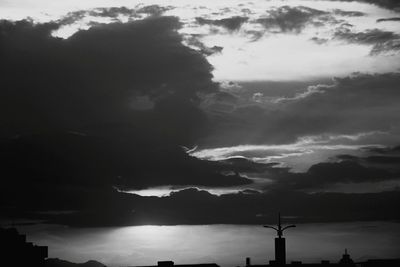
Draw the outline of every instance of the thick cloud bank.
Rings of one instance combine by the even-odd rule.
[[[205,56],[221,55],[226,47],[207,45],[201,42],[201,35],[184,35],[180,32],[183,24],[176,16],[160,16],[170,8],[152,6],[139,10],[127,8],[102,8],[73,12],[54,22],[36,23],[29,19],[20,21],[0,20],[0,169],[2,173],[1,206],[4,215],[46,220],[53,222],[74,225],[187,224],[214,223],[261,223],[269,221],[278,209],[300,221],[387,220],[398,219],[399,194],[394,187],[376,192],[347,194],[332,188],[355,183],[359,188],[385,183],[398,183],[400,171],[398,167],[398,148],[384,147],[386,136],[396,136],[399,128],[399,73],[369,74],[359,73],[296,89],[296,94],[268,96],[266,92],[252,91],[234,83],[219,84],[213,80],[213,68]],[[340,24],[333,15],[364,18],[363,12],[337,10],[325,11],[302,6],[294,7],[284,6],[269,10],[256,23],[261,27],[260,31],[295,36],[306,32],[308,25]],[[359,145],[351,148],[369,150],[367,155],[342,154],[333,156],[326,162],[320,159],[303,172],[295,172],[277,162],[254,162],[250,160],[263,158],[265,150],[277,159],[293,154],[306,155],[310,149],[330,150],[344,140],[349,143],[378,135],[381,146],[366,148]],[[388,30],[344,31],[335,31],[335,40],[372,47],[371,55],[396,50],[398,35]],[[193,25],[217,29],[227,35],[240,34],[251,21],[250,17],[237,15],[224,18],[193,17]],[[82,19],[87,15],[113,19],[111,24],[93,23],[89,29],[78,31],[65,40],[52,34],[62,27]],[[164,186],[186,189],[161,197],[147,197],[126,193],[131,190],[148,189]],[[209,161],[188,154],[208,147],[212,153],[230,153],[234,156],[218,161]],[[234,189],[238,193],[215,195],[196,188]],[[263,145],[267,148],[235,152],[239,146]],[[121,14],[132,19],[124,24],[118,19]],[[305,138],[313,139],[314,144],[297,142]],[[325,143],[319,136],[328,136],[329,143]],[[199,50],[185,46],[185,41]]]
[[[185,185],[226,186],[247,184],[251,181],[238,175],[223,175],[219,166],[188,156],[180,145],[190,145],[201,132],[208,119],[198,107],[199,99],[198,95],[214,91],[217,87],[211,80],[211,66],[200,53],[182,45],[180,36],[177,31],[181,25],[176,17],[153,17],[135,22],[98,25],[86,31],[80,31],[67,39],[52,37],[51,32],[59,27],[58,23],[35,24],[30,21],[0,21],[0,78],[3,86],[0,92],[1,146],[1,165],[4,181],[2,190],[16,192],[16,202],[26,203],[33,194],[41,194],[41,201],[37,208],[77,192],[85,192],[88,200],[100,188],[136,189],[164,185]]]

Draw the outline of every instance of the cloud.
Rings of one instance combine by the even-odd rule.
[[[157,186],[178,185],[195,185],[213,187],[223,187],[250,184],[251,180],[242,177],[237,174],[223,175],[227,168],[221,164],[201,160],[189,156],[182,150],[174,146],[168,147],[164,144],[139,144],[138,141],[143,143],[147,140],[115,140],[103,137],[83,136],[75,134],[42,134],[28,137],[22,137],[8,141],[3,141],[1,148],[2,170],[7,178],[6,187],[14,187],[27,186],[33,183],[48,186],[74,186],[91,188],[116,187],[122,190],[141,189]]]
[[[304,136],[312,136],[324,134],[335,135],[351,135],[363,132],[372,132],[377,131],[390,132],[399,127],[398,123],[400,111],[397,103],[400,97],[397,87],[400,77],[399,73],[373,74],[363,74],[357,73],[346,77],[336,78],[330,83],[323,83],[305,87],[303,91],[297,90],[295,94],[284,97],[269,98],[265,96],[261,102],[255,102],[252,97],[254,93],[247,95],[239,93],[241,102],[231,103],[231,108],[224,111],[220,110],[218,115],[207,109],[205,111],[215,115],[209,118],[212,122],[208,136],[201,138],[198,143],[200,148],[215,147],[233,147],[239,144],[262,145],[292,144]],[[387,137],[383,136],[379,142],[385,142]]]
[[[29,211],[50,208],[76,210],[91,206],[94,199],[111,197],[119,199],[119,195],[114,195],[114,187],[122,190],[139,189],[165,185],[184,185],[212,187],[223,187],[250,184],[251,180],[234,173],[224,174],[226,167],[191,157],[181,149],[182,145],[191,146],[199,136],[205,134],[208,122],[207,116],[200,108],[200,96],[217,92],[218,84],[212,81],[211,66],[202,54],[183,45],[182,38],[177,31],[181,25],[176,17],[154,17],[132,22],[101,25],[77,32],[68,39],[57,38],[50,34],[61,25],[54,22],[45,24],[35,24],[30,21],[0,21],[0,48],[2,60],[0,76],[4,90],[0,91],[1,149],[1,169],[4,176],[2,191],[13,192],[0,201],[2,206],[16,206]],[[119,208],[105,204],[105,214]],[[38,197],[38,201],[31,204],[28,199]]]
[[[390,148],[347,145],[343,143],[345,139],[356,141],[362,138],[362,134],[357,136],[339,136],[326,139],[320,139],[316,138],[290,145],[270,146],[241,146],[226,148],[207,149],[193,152],[193,154],[201,158],[209,158],[213,160],[219,160],[231,164],[231,169],[244,174],[249,177],[254,177],[270,181],[263,186],[265,190],[301,190],[316,192],[338,190],[337,185],[341,185],[342,191],[351,192],[353,184],[358,184],[358,191],[371,192],[379,191],[378,186],[390,182],[391,186],[387,185],[386,189],[392,190],[400,185],[400,170],[398,166],[400,155],[398,147]],[[277,162],[283,162],[291,157],[297,157],[299,161],[311,163],[314,157],[317,161],[304,171],[295,170],[290,164],[282,165]],[[323,158],[324,150],[333,151],[329,157]],[[352,154],[337,154],[341,151],[348,151]],[[370,185],[375,185],[377,190],[371,189]],[[330,142],[339,142],[341,145],[335,145]]]
[[[136,10],[134,9],[129,8],[125,7],[112,7],[108,8],[97,8],[90,10],[86,11],[87,13],[88,14],[92,16],[107,17],[116,18],[121,15],[130,16],[136,16]],[[77,11],[80,12],[85,12],[83,11]]]
[[[148,5],[150,6],[146,6],[138,8],[137,12],[140,13],[144,13],[149,14],[155,16],[159,16],[163,14],[165,12],[174,8],[171,6],[166,6],[152,5]]]
[[[291,173],[288,168],[282,168],[269,164],[254,163],[245,159],[231,159],[213,164],[195,160],[190,164],[184,159],[184,155],[165,150],[165,157],[154,158],[155,154],[150,155],[157,164],[157,168],[145,159],[138,164],[132,164],[132,158],[127,154],[132,148],[115,147],[107,153],[103,150],[90,151],[91,147],[99,148],[92,142],[98,142],[110,144],[110,140],[81,139],[89,136],[74,135],[65,137],[84,143],[88,147],[82,147],[73,142],[64,143],[58,138],[48,136],[14,141],[14,145],[7,150],[2,147],[3,174],[9,169],[8,179],[3,179],[2,194],[2,216],[17,214],[22,217],[46,220],[50,223],[57,223],[76,226],[104,226],[152,224],[196,224],[219,223],[238,223],[255,224],[273,222],[277,210],[296,217],[295,222],[323,222],[369,220],[387,220],[398,219],[398,205],[400,196],[398,192],[366,193],[361,194],[347,193],[310,193],[302,192],[336,183],[343,183],[371,181],[377,182],[391,177],[389,172],[370,167],[364,167],[356,161],[348,160],[335,163],[318,163],[305,173]],[[180,169],[186,172],[181,181],[194,181],[193,176],[205,174],[201,179],[209,179],[216,183],[219,178],[211,174],[210,170],[227,170],[242,173],[258,173],[275,182],[267,187],[268,191],[260,194],[256,190],[218,196],[194,188],[182,190],[165,197],[142,197],[137,195],[124,193],[111,188],[108,184],[116,181],[103,178],[109,172],[109,160],[117,163],[118,171],[123,171],[130,167],[140,177],[140,168],[145,170],[147,184],[154,180],[151,176],[155,169],[159,170],[158,176],[162,176],[165,181],[171,181],[168,176],[168,167],[175,171]],[[97,169],[97,173],[89,172],[92,176],[81,175],[71,179],[61,179],[69,176],[73,171],[76,176],[76,163],[84,170],[92,168]],[[14,155],[19,159],[16,168],[11,164]],[[398,149],[385,150],[378,153],[398,153]],[[71,212],[45,213],[41,212],[46,210],[69,211]],[[224,176],[234,182],[236,175]],[[221,180],[224,185],[229,184],[227,180]],[[28,169],[29,175],[22,173]],[[364,203],[374,203],[373,207]],[[60,156],[66,162],[60,162]],[[48,143],[54,143],[54,148]],[[58,173],[61,169],[66,172]]]
[[[86,18],[109,18],[116,22],[120,21],[121,16],[127,17],[129,19],[144,19],[143,15],[154,16],[161,16],[165,12],[174,8],[170,6],[165,7],[156,5],[142,6],[139,5],[134,8],[129,8],[124,6],[118,7],[103,7],[95,8],[87,10],[82,10],[74,11],[70,12],[57,21],[58,24],[63,25],[68,25],[76,23]]]
[[[221,53],[223,49],[223,47],[219,46],[208,47],[202,42],[199,39],[200,36],[196,35],[188,35],[190,36],[186,36],[185,41],[186,45],[195,49],[196,49],[206,56],[209,56],[217,53]]]
[[[26,21],[13,22],[2,21],[0,26],[2,34],[1,45],[3,56],[0,76],[6,89],[1,91],[2,117],[3,122],[2,135],[20,134],[33,131],[64,128],[84,131],[96,125],[110,123],[119,124],[140,123],[150,117],[158,118],[152,121],[159,125],[178,122],[180,129],[190,129],[189,124],[196,124],[196,118],[201,117],[201,111],[197,109],[199,92],[213,92],[218,86],[212,82],[211,66],[202,55],[182,44],[182,38],[177,32],[180,26],[178,19],[171,17],[152,17],[147,19],[124,24],[120,23],[95,26],[86,31],[81,31],[66,39],[52,37],[51,32],[59,27],[56,23],[36,24]],[[154,102],[154,109],[145,114],[134,112],[133,103],[138,96],[147,96],[150,101]],[[186,109],[187,117],[175,116],[179,109]],[[195,116],[191,118],[190,111]]]
[[[60,25],[67,25],[75,23],[75,22],[84,18],[87,16],[88,12],[83,10],[78,10],[80,11],[76,11],[70,12],[58,20],[57,23]]]
[[[300,192],[280,191],[265,193],[247,192],[217,196],[197,189],[186,189],[161,198],[153,197],[141,197],[136,195],[113,192],[100,192],[91,196],[91,200],[85,203],[85,208],[72,213],[64,214],[57,214],[29,213],[30,217],[43,219],[50,223],[66,224],[76,226],[112,226],[150,224],[160,225],[189,224],[213,224],[218,223],[252,224],[275,223],[276,213],[279,211],[292,217],[286,219],[286,223],[354,221],[399,220],[398,212],[400,196],[399,192],[390,192],[366,194],[321,193],[317,194],[309,194]],[[81,194],[74,195],[80,200]],[[32,202],[37,202],[37,199],[33,198]],[[60,198],[55,198],[55,204]],[[373,203],[373,205],[366,205],[366,203]]]
[[[376,23],[377,21],[378,23],[380,22],[395,21],[400,21],[400,17],[394,17],[392,18],[385,18],[377,19]]]
[[[400,35],[390,31],[385,31],[377,29],[369,29],[362,32],[353,32],[347,28],[342,27],[337,30],[334,34],[333,39],[344,40],[350,43],[355,43],[359,44],[372,45],[371,55],[374,55],[386,52],[397,51],[400,47],[399,45],[400,41]]]
[[[366,148],[367,152],[365,156],[343,155],[338,155],[335,162],[324,162],[313,165],[304,173],[289,173],[284,174],[280,173],[275,179],[276,183],[271,185],[287,189],[289,188],[307,190],[321,190],[326,191],[335,190],[335,185],[341,184],[343,189],[346,185],[357,184],[359,192],[365,186],[367,191],[370,184],[378,188],[380,184],[384,184],[388,182],[392,182],[392,189],[398,188],[400,181],[400,169],[398,165],[400,161],[400,154],[397,147],[385,149],[379,148],[370,149]],[[380,153],[375,151],[380,149]]]
[[[292,7],[288,6],[283,6],[267,11],[265,17],[257,19],[256,22],[261,24],[268,30],[278,30],[281,32],[290,32],[299,33],[307,26],[311,24],[319,24],[327,20],[334,19],[329,16],[329,12],[324,11],[303,6]]]
[[[398,10],[400,7],[400,3],[396,0],[357,0],[358,2],[362,2],[375,5],[381,7],[385,8],[390,9]],[[351,2],[354,0],[330,0],[333,1]]]
[[[378,55],[384,53],[397,53],[400,49],[400,38],[396,38],[398,39],[388,41],[383,43],[379,43],[375,45],[371,51],[371,55]]]
[[[362,12],[358,11],[347,11],[338,9],[334,9],[333,12],[335,14],[340,16],[351,17],[358,17],[365,16],[366,14]]]
[[[337,78],[330,84],[322,83],[297,89],[296,94],[284,94],[272,97],[260,90],[245,94],[228,87],[220,91],[211,74],[213,69],[204,56],[221,51],[221,46],[208,47],[192,39],[195,50],[183,45],[184,38],[179,34],[182,24],[176,17],[159,17],[164,10],[149,6],[141,11],[151,15],[147,18],[125,23],[99,24],[87,30],[79,31],[66,40],[51,35],[63,25],[83,18],[89,13],[73,13],[69,20],[40,24],[28,20],[16,22],[0,21],[1,80],[0,105],[1,168],[4,176],[2,190],[2,206],[15,207],[21,216],[40,216],[35,212],[45,210],[75,210],[73,214],[42,215],[51,221],[74,225],[114,225],[151,223],[258,223],[266,218],[256,215],[272,213],[276,202],[307,221],[397,218],[393,211],[397,209],[398,192],[375,194],[310,194],[294,191],[325,187],[337,183],[375,183],[398,178],[393,165],[397,164],[397,156],[385,154],[315,164],[305,173],[293,173],[275,163],[261,164],[238,158],[230,158],[220,162],[205,161],[187,155],[180,146],[240,144],[287,144],[306,136],[327,134],[343,138],[366,132],[391,131],[399,126],[398,90],[399,74],[356,74],[349,77]],[[309,25],[317,26],[326,23],[335,23],[327,12],[303,7],[274,9],[264,19],[271,19],[267,29],[298,33]],[[193,188],[163,198],[141,197],[121,191],[159,186],[186,186],[223,187],[253,185],[253,180],[245,175],[275,182],[268,194],[255,191],[218,196]],[[343,40],[371,45],[394,43],[397,37],[383,31],[354,35],[343,35]],[[121,16],[136,16],[140,10],[122,8],[93,9],[93,16],[115,18]],[[224,19],[208,20],[204,23],[235,31],[248,21],[247,17],[232,17]],[[369,211],[361,206],[361,201],[375,201],[386,208]],[[353,218],[343,212],[344,200],[353,201],[355,214]],[[341,17],[362,15],[357,13],[342,13]],[[327,214],[330,206],[335,206],[334,212]],[[305,152],[293,149],[289,153]],[[289,191],[282,193],[282,187]]]
[[[283,109],[286,114],[302,114],[296,117],[303,121],[310,129],[314,126],[321,127],[320,130],[325,131],[331,131],[344,133],[347,132],[384,131],[389,130],[396,125],[397,118],[396,113],[397,107],[393,99],[398,99],[400,96],[395,88],[400,76],[398,73],[389,73],[385,74],[358,74],[348,77],[335,79],[333,86],[325,86],[321,85],[304,97],[287,104]]]
[[[284,175],[281,174],[275,178],[277,182],[269,187],[285,188],[287,190],[290,188],[297,190],[329,190],[330,187],[336,184],[346,184],[355,183],[361,185],[363,183],[377,183],[400,178],[400,172],[392,172],[385,169],[370,167],[366,167],[352,160],[346,160],[338,162],[328,162],[315,164],[305,173],[288,173]]]
[[[366,148],[367,156],[361,157],[352,156],[348,155],[339,155],[338,158],[340,159],[349,160],[363,165],[364,166],[370,166],[387,170],[394,173],[400,173],[400,169],[398,164],[400,161],[400,149],[399,145],[394,147],[386,147]]]
[[[196,22],[201,25],[210,25],[219,26],[224,28],[230,31],[235,31],[239,30],[243,23],[244,23],[249,20],[248,19],[247,17],[235,16],[233,17],[213,20],[211,19],[207,19],[200,17],[196,17]]]
[[[13,145],[1,150],[2,172],[8,174],[1,187],[3,216],[14,214],[26,218],[42,219],[50,223],[57,223],[78,226],[105,226],[151,224],[180,224],[237,223],[255,224],[272,222],[277,210],[295,216],[296,222],[322,222],[368,220],[385,220],[398,219],[398,205],[400,196],[398,192],[366,193],[361,194],[347,193],[311,193],[301,192],[325,187],[332,184],[357,182],[361,184],[366,181],[377,182],[393,178],[393,173],[373,167],[365,167],[356,160],[350,159],[334,163],[317,163],[305,173],[291,173],[288,168],[282,168],[269,164],[254,163],[245,159],[231,159],[213,164],[195,160],[190,164],[184,159],[184,154],[173,154],[169,151],[165,151],[165,157],[153,158],[155,162],[165,162],[157,165],[158,175],[170,181],[167,168],[177,171],[176,163],[187,174],[180,179],[194,181],[193,176],[205,174],[201,179],[212,179],[215,186],[219,178],[210,174],[210,170],[226,170],[243,173],[258,173],[275,182],[267,187],[268,192],[260,193],[254,190],[218,196],[194,188],[182,190],[165,197],[142,197],[117,191],[108,185],[116,180],[105,179],[105,174],[109,173],[109,160],[117,163],[118,171],[123,171],[130,166],[139,177],[141,168],[145,169],[146,184],[152,181],[151,172],[148,168],[155,168],[145,159],[139,164],[133,164],[128,153],[133,149],[123,144],[119,147],[110,146],[115,150],[105,151],[92,143],[98,142],[110,144],[110,140],[90,139],[86,136],[73,134],[63,136],[67,139],[75,139],[74,142],[60,142],[61,137],[49,136],[27,139],[16,139]],[[398,148],[380,149],[374,152],[385,156],[398,153]],[[90,176],[85,175],[77,176],[76,164],[81,165],[81,170],[96,169],[96,173],[89,171]],[[238,174],[225,177],[234,183]],[[52,213],[41,212],[46,210],[69,211]],[[372,209],[366,202],[375,202]],[[225,186],[230,182],[226,180],[220,180]],[[75,180],[68,177],[73,172]],[[12,162],[15,155],[19,162]],[[76,142],[82,142],[85,146],[77,145]],[[124,161],[130,159],[124,168]],[[94,152],[90,148],[98,148]]]

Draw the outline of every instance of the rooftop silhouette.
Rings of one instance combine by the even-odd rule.
[[[26,242],[26,235],[18,233],[17,228],[0,228],[0,234],[2,257],[2,263],[6,262],[8,267],[18,267],[22,266],[33,267],[69,267],[106,266],[98,262],[91,261],[81,264],[77,264],[57,259],[48,259],[48,246],[37,246],[30,242]],[[245,267],[274,267],[291,266],[316,267],[320,266],[324,267],[328,266],[349,267],[396,267],[400,266],[400,259],[372,259],[362,262],[354,262],[346,248],[341,259],[336,262],[331,262],[327,260],[323,260],[318,263],[303,263],[300,261],[292,261],[290,264],[286,263],[285,239],[283,237],[283,231],[291,227],[295,227],[294,225],[282,226],[281,218],[279,213],[277,227],[273,226],[264,226],[276,230],[278,236],[275,240],[275,260],[271,260],[268,264],[261,264],[253,265],[250,258],[246,258],[246,262]],[[158,261],[157,265],[147,266],[136,266],[139,267],[221,267],[215,263],[183,264],[175,264],[172,260],[166,261]]]
[[[400,266],[400,259],[382,259],[368,260],[365,262],[361,262],[355,263],[350,256],[346,248],[344,252],[341,259],[336,263],[332,263],[327,260],[323,260],[319,263],[303,263],[300,261],[293,261],[289,264],[286,263],[286,253],[285,238],[283,237],[283,233],[286,229],[296,227],[295,225],[282,226],[282,222],[280,213],[278,213],[278,222],[276,227],[274,226],[264,225],[265,228],[269,228],[273,229],[277,232],[277,236],[275,239],[275,260],[270,260],[269,264],[257,265],[252,265],[249,257],[246,258],[246,267],[262,267],[273,266],[277,267],[286,266],[311,266],[315,267],[320,266],[329,266],[358,267],[396,267]]]
[[[140,266],[141,267],[221,267],[215,263],[211,263],[193,264],[176,264],[172,261],[159,261],[158,260],[157,265],[151,266]],[[135,266],[135,267],[139,267],[139,266]]]
[[[19,234],[16,228],[0,228],[0,234],[2,257],[2,261],[7,263],[7,266],[12,267],[19,267],[23,266],[36,267],[41,267],[45,266],[45,260],[48,256],[48,246],[37,246],[30,242],[26,242],[26,235]]]

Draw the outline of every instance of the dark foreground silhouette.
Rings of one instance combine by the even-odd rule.
[[[59,259],[55,258],[50,258],[52,259],[46,259],[45,262],[44,267],[105,267],[107,266],[99,262],[91,260],[84,263],[74,263]]]
[[[26,235],[20,234],[18,232],[15,228],[0,228],[0,237],[1,249],[2,255],[1,260],[11,267],[16,266],[27,266],[40,267],[44,266],[45,260],[48,256],[48,246],[37,246],[30,242],[26,242]]]
[[[326,260],[323,260],[319,263],[303,263],[300,261],[292,261],[291,264],[287,264],[286,259],[286,241],[283,235],[284,231],[289,228],[296,227],[295,225],[290,225],[284,226],[282,225],[280,213],[278,213],[278,221],[276,226],[271,226],[267,225],[263,227],[274,229],[277,233],[277,237],[275,239],[275,260],[271,260],[268,265],[252,265],[250,258],[246,258],[246,267],[251,267],[278,266],[276,267],[285,266],[330,266],[353,267],[391,267],[400,266],[400,259],[388,259],[370,260],[363,262],[355,263],[350,256],[345,248],[345,253],[343,254],[341,259],[336,263],[332,263]]]
[[[0,240],[2,256],[1,262],[1,266],[14,267],[107,267],[103,264],[93,260],[83,263],[72,263],[64,260],[48,258],[48,246],[38,246],[30,242],[26,242],[26,235],[21,234],[14,228],[0,228]],[[334,263],[327,261],[323,261],[319,263],[303,263],[299,261],[292,261],[290,264],[286,263],[286,254],[283,234],[283,230],[290,227],[282,227],[281,222],[279,217],[277,228],[269,227],[277,230],[278,238],[283,239],[275,243],[277,246],[275,250],[276,254],[276,259],[269,262],[269,264],[261,265],[252,265],[250,258],[246,258],[246,263],[245,267],[262,267],[301,266],[314,266],[312,267],[323,266],[364,267],[400,267],[400,259],[373,259],[362,262],[354,262],[346,250],[342,257],[338,262]],[[199,264],[181,264],[175,265],[174,261],[159,261],[155,266],[141,266],[144,267],[219,267],[216,263]]]

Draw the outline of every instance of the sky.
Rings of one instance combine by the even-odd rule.
[[[200,224],[258,224],[274,222],[278,211],[287,216],[287,222],[399,221],[400,185],[400,91],[400,4],[393,0],[361,0],[357,1],[299,0],[242,1],[238,0],[198,1],[110,1],[0,0],[0,161],[2,180],[0,208],[3,220],[39,221],[72,226],[110,226]]]

